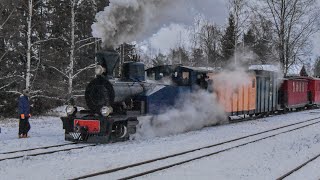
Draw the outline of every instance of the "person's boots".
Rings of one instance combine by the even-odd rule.
[[[19,134],[18,137],[19,138],[23,138],[23,134]]]

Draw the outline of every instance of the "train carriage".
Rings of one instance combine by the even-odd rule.
[[[253,114],[255,110],[256,106],[256,78],[254,73],[249,73],[248,77],[244,80],[241,82],[236,82],[236,87],[232,81],[219,81],[221,80],[215,81],[220,78],[218,77],[219,73],[211,75],[210,76],[211,80],[212,78],[214,92],[216,93],[218,102],[224,109],[227,115],[232,116],[234,115]]]
[[[309,103],[308,92],[308,80],[307,78],[299,77],[288,77],[284,79],[280,89],[280,93],[279,102],[282,108],[286,110],[291,109],[302,108],[306,107]]]
[[[309,99],[311,104],[319,105],[320,103],[320,78],[308,78],[308,93]]]
[[[277,73],[273,71],[259,70],[254,70],[256,75],[256,97],[256,106],[255,113],[256,115],[263,114],[269,114],[274,112],[279,108],[278,101],[278,93],[279,85],[277,75]]]

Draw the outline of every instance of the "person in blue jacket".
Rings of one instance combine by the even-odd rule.
[[[19,138],[27,138],[28,136],[28,131],[29,131],[31,127],[30,128],[29,118],[31,117],[30,110],[30,105],[28,95],[29,97],[29,90],[26,89],[22,92],[24,93],[20,96],[18,105],[20,117],[19,126]]]

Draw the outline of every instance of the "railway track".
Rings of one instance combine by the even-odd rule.
[[[282,180],[288,177],[298,171],[305,166],[315,160],[320,157],[320,154],[317,155],[312,158],[308,160],[302,164],[293,169],[285,174],[278,178],[276,179],[278,180]]]
[[[15,159],[22,158],[27,156],[34,157],[32,156],[37,156],[51,154],[59,152],[70,151],[70,150],[83,149],[83,148],[96,146],[99,144],[88,144],[86,145],[85,145],[73,147],[63,149],[53,150],[36,153],[24,154],[15,156],[0,158],[0,161],[10,160]],[[78,144],[76,143],[65,143],[67,144],[63,144],[50,146],[35,148],[20,150],[8,152],[0,153],[0,155],[4,155],[18,153],[26,152],[35,150],[48,149],[59,147],[67,146],[72,145]]]
[[[270,138],[283,134],[308,127],[316,124],[320,124],[320,117],[315,118],[287,125],[260,132],[226,141],[214,144],[193,149],[161,157],[144,161],[139,162],[107,170],[81,176],[72,179],[72,180],[79,179],[94,177],[102,175],[109,175],[118,174],[124,171],[129,171],[134,172],[134,174],[125,177],[120,175],[121,178],[114,178],[117,179],[130,179],[135,178],[154,173],[155,172],[163,170],[190,162],[215,155],[234,149]],[[214,151],[205,153],[192,157],[187,158],[171,164],[162,165],[161,166],[162,161],[169,161],[177,157],[180,157],[184,155],[189,155],[192,153],[198,153],[203,150],[210,150],[210,148],[217,147],[223,145],[225,145],[242,140],[269,133],[271,133],[278,130],[285,130],[280,132],[275,133],[264,137],[253,140],[247,141],[243,143],[219,150]],[[139,173],[135,173],[137,171],[133,168],[138,168],[146,165],[150,165],[153,163],[159,163],[160,165],[159,167],[144,171],[141,172],[141,168]],[[299,127],[293,127],[297,125]],[[288,131],[286,128],[290,128]],[[113,179],[112,177],[107,179]]]
[[[46,149],[58,147],[69,146],[67,145],[77,144],[75,143],[63,143],[65,144],[60,144],[48,146],[39,147],[35,148],[25,149],[13,151],[4,152],[0,152],[0,155],[3,155],[16,153],[25,152],[37,150],[42,149]]]

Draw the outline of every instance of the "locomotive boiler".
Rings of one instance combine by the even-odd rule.
[[[87,86],[85,92],[85,99],[88,109],[79,111],[75,105],[69,105],[66,109],[67,113],[67,117],[61,117],[65,131],[65,139],[71,141],[77,142],[106,143],[118,141],[123,141],[128,139],[130,135],[135,133],[138,122],[137,117],[144,113],[144,102],[137,96],[143,94],[157,85],[145,82],[145,72],[143,63],[135,62],[129,62],[123,63],[120,78],[113,78],[115,68],[119,60],[119,55],[116,51],[108,50],[97,54],[97,66],[95,70],[96,76]]]

